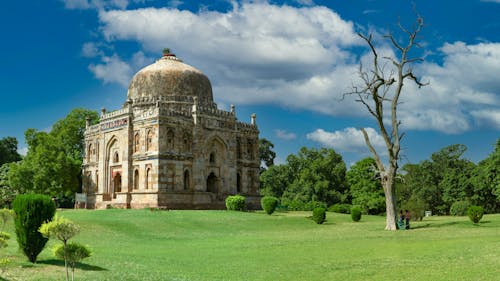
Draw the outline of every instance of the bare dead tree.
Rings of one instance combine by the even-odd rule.
[[[399,100],[402,93],[405,80],[411,80],[420,87],[425,86],[414,74],[411,66],[415,63],[423,61],[421,57],[411,58],[409,53],[412,48],[419,47],[417,37],[424,25],[423,19],[417,13],[417,21],[411,30],[406,29],[398,20],[398,26],[407,37],[403,45],[390,33],[384,36],[394,48],[398,57],[380,57],[374,44],[372,34],[367,36],[357,33],[368,45],[373,56],[373,63],[370,70],[365,70],[360,62],[359,73],[361,83],[352,87],[352,91],[346,94],[356,96],[356,101],[361,103],[375,119],[386,146],[389,162],[385,165],[372,143],[369,136],[364,128],[361,129],[366,143],[376,162],[378,173],[384,190],[386,202],[386,230],[396,230],[396,218],[397,212],[396,205],[395,185],[400,155],[401,143],[404,133],[400,131],[399,127],[401,123],[397,116]],[[387,64],[392,65],[389,72],[386,69]]]

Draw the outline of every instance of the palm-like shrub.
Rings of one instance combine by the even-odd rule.
[[[43,249],[48,239],[42,236],[38,229],[45,222],[51,220],[55,213],[55,205],[49,196],[37,194],[21,194],[16,197],[12,204],[15,215],[15,230],[19,247],[28,258],[30,262],[35,263],[38,255]]]
[[[278,198],[271,196],[266,196],[261,199],[261,205],[267,214],[271,215],[275,210],[278,205],[279,200],[278,199]]]
[[[479,206],[470,206],[468,209],[467,214],[471,221],[476,224],[482,219],[484,212],[484,211],[483,207]]]

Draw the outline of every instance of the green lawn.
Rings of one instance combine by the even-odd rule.
[[[73,240],[89,245],[94,254],[79,265],[75,275],[76,280],[295,280],[500,280],[500,215],[485,215],[480,225],[474,225],[465,217],[432,217],[413,223],[414,230],[392,232],[384,231],[385,218],[375,216],[364,216],[360,222],[354,224],[347,215],[328,213],[326,224],[317,225],[307,218],[309,212],[274,213],[271,217],[261,212],[250,213],[219,211],[175,211],[113,210],[81,210],[59,211],[63,216],[77,222],[83,229]],[[5,280],[64,280],[64,264],[53,257],[51,249],[56,242],[51,240],[34,265],[21,255],[16,243],[12,223],[6,228],[13,236],[8,247],[1,250],[0,258],[9,257],[12,261],[2,274]]]

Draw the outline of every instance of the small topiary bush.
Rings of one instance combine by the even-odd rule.
[[[268,215],[271,215],[275,210],[278,205],[279,201],[278,198],[271,196],[266,196],[261,199],[261,205],[262,207]]]
[[[476,224],[482,219],[484,212],[484,211],[483,207],[479,206],[470,206],[467,211],[467,214],[471,221]]]
[[[450,215],[457,216],[463,216],[467,215],[467,211],[470,205],[467,201],[458,201],[454,203],[453,203],[451,207],[450,208]]]
[[[313,214],[312,219],[318,224],[323,224],[326,219],[326,213],[325,209],[326,208],[318,207],[313,210]]]
[[[235,195],[233,196],[228,196],[225,201],[227,210],[242,211],[244,211],[245,207],[245,197],[240,195]]]
[[[56,208],[54,203],[49,196],[37,194],[21,194],[16,197],[12,204],[15,215],[15,230],[19,247],[28,258],[30,262],[35,263],[38,255],[44,248],[48,238],[43,237],[41,233],[37,231],[43,223],[52,219],[55,213]]]
[[[360,221],[362,214],[362,210],[360,206],[353,206],[350,211],[351,213],[351,217],[354,222],[356,222]]]
[[[339,213],[349,214],[352,206],[349,204],[342,204],[338,203],[340,204],[335,204],[329,207],[328,210],[328,211],[332,212]]]

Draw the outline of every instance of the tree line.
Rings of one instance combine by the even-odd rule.
[[[374,158],[362,159],[347,169],[342,157],[332,149],[322,148],[318,149],[302,147],[299,152],[288,156],[285,164],[269,166],[261,174],[261,194],[280,198],[280,207],[292,210],[310,210],[317,206],[329,207],[336,210],[349,208],[337,208],[343,205],[359,205],[365,214],[385,214],[385,198]],[[421,217],[426,209],[437,215],[448,215],[454,203],[483,206],[487,213],[500,213],[500,138],[488,157],[477,164],[463,157],[467,149],[465,145],[456,144],[445,147],[432,154],[430,158],[415,164],[405,164],[396,179],[396,199],[401,209],[410,209],[415,217]]]

